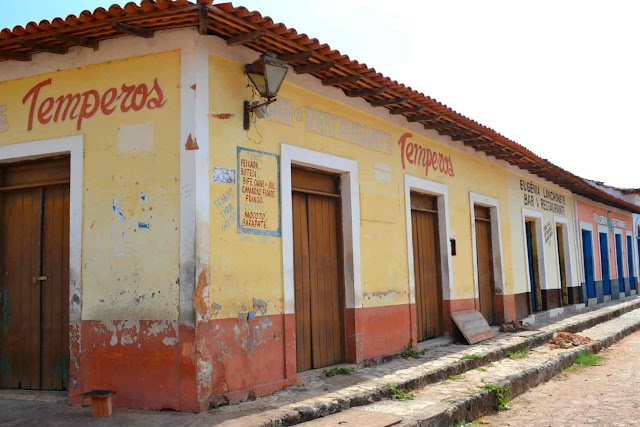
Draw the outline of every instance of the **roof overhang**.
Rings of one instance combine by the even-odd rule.
[[[212,5],[211,1],[199,0],[196,4],[186,0],[144,0],[138,5],[130,2],[123,7],[114,4],[107,9],[103,8],[38,23],[33,22],[0,32],[0,60],[31,61],[32,55],[42,52],[65,54],[72,45],[98,50],[100,41],[128,36],[153,37],[154,31],[195,26],[201,35],[215,35],[224,38],[230,46],[244,45],[257,51],[275,53],[292,67],[297,74],[310,74],[322,80],[323,85],[338,87],[343,90],[346,96],[365,98],[372,106],[389,109],[391,114],[402,115],[410,122],[422,124],[425,129],[432,129],[478,151],[522,169],[582,196],[623,210],[640,213],[640,207],[599,189],[585,180],[536,155],[524,147],[496,132],[460,114],[436,100],[391,79],[306,35],[253,11],[227,3]]]

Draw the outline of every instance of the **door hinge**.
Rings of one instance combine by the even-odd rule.
[[[41,281],[45,281],[47,280],[47,276],[34,276],[33,278],[33,282],[34,284]]]

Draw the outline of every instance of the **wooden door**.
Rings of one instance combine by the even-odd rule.
[[[634,261],[632,241],[632,238],[629,234],[626,238],[627,256],[628,275],[629,279],[630,289],[631,290],[635,289],[635,280]]]
[[[561,291],[562,295],[561,304],[564,305],[569,305],[568,289],[567,285],[566,268],[566,264],[564,246],[564,237],[563,230],[562,226],[558,225],[556,227],[556,232],[558,252],[558,258],[560,275]]]
[[[294,264],[297,371],[302,371],[337,364],[345,361],[344,304],[341,226],[341,207],[338,177],[306,170],[292,169],[292,180]]]
[[[444,331],[442,312],[442,292],[439,243],[439,236],[437,198],[417,193],[411,193],[412,234],[414,267],[417,326],[417,340],[421,341],[442,335]]]
[[[593,267],[594,260],[593,257],[593,246],[591,234],[591,231],[587,230],[582,230],[582,258],[584,270],[584,279],[587,289],[587,299],[594,298],[596,297],[595,275]]]
[[[489,207],[474,206],[476,242],[476,254],[478,277],[478,286],[480,311],[490,325],[496,322],[495,309],[495,290],[492,241],[490,211]]]
[[[64,390],[68,385],[69,351],[69,276],[69,162],[67,157],[43,162],[27,162],[0,167],[0,357],[1,363],[0,388],[10,388]]]
[[[603,295],[611,295],[610,270],[609,254],[608,243],[608,233],[599,232],[600,253],[601,261],[601,271],[602,277]]]
[[[616,264],[618,283],[618,289],[619,293],[624,295],[625,291],[624,284],[624,270],[623,255],[622,250],[623,252],[622,235],[620,234],[615,234],[614,236],[616,251]]]
[[[594,251],[592,241],[592,234],[590,230],[581,229],[582,238],[583,260],[584,273],[588,299],[596,298],[595,284],[594,282],[595,278],[594,267]]]
[[[527,261],[531,286],[530,292],[531,294],[531,312],[542,311],[542,300],[540,282],[540,277],[538,265],[538,255],[537,236],[535,228],[537,224],[533,221],[525,221],[525,228],[527,251]]]

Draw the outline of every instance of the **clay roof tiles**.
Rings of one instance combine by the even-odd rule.
[[[234,36],[260,30],[265,32],[262,38],[244,44],[258,52],[271,52],[283,55],[312,51],[312,56],[306,61],[291,61],[292,66],[333,62],[329,68],[310,71],[316,77],[322,79],[344,76],[357,76],[358,80],[346,82],[336,85],[346,92],[361,94],[364,89],[383,90],[361,95],[369,102],[405,116],[410,121],[421,123],[428,129],[434,129],[490,156],[496,157],[580,195],[625,210],[640,213],[640,207],[606,192],[589,182],[557,166],[497,132],[463,115],[432,98],[390,78],[305,34],[244,7],[235,7],[231,2],[212,4],[212,0],[199,0],[195,3],[187,0],[142,0],[140,4],[130,2],[122,6],[115,4],[106,9],[101,7],[91,11],[86,10],[77,15],[55,18],[51,21],[30,22],[24,27],[18,26],[0,31],[0,61],[12,59],[28,60],[32,54],[40,53],[38,47],[45,44],[61,50],[73,45],[66,36],[96,40],[103,40],[129,35],[114,28],[114,24],[122,23],[148,30],[158,30],[198,26],[200,31],[227,39]],[[202,9],[206,8],[206,28],[202,28]]]

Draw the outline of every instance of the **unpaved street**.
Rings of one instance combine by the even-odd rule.
[[[524,394],[510,402],[512,406],[511,410],[485,417],[475,423],[501,426],[554,426],[640,426],[640,395],[638,391],[640,387],[640,332],[631,335],[602,353],[607,357],[602,366],[587,367],[558,376],[551,381]]]

